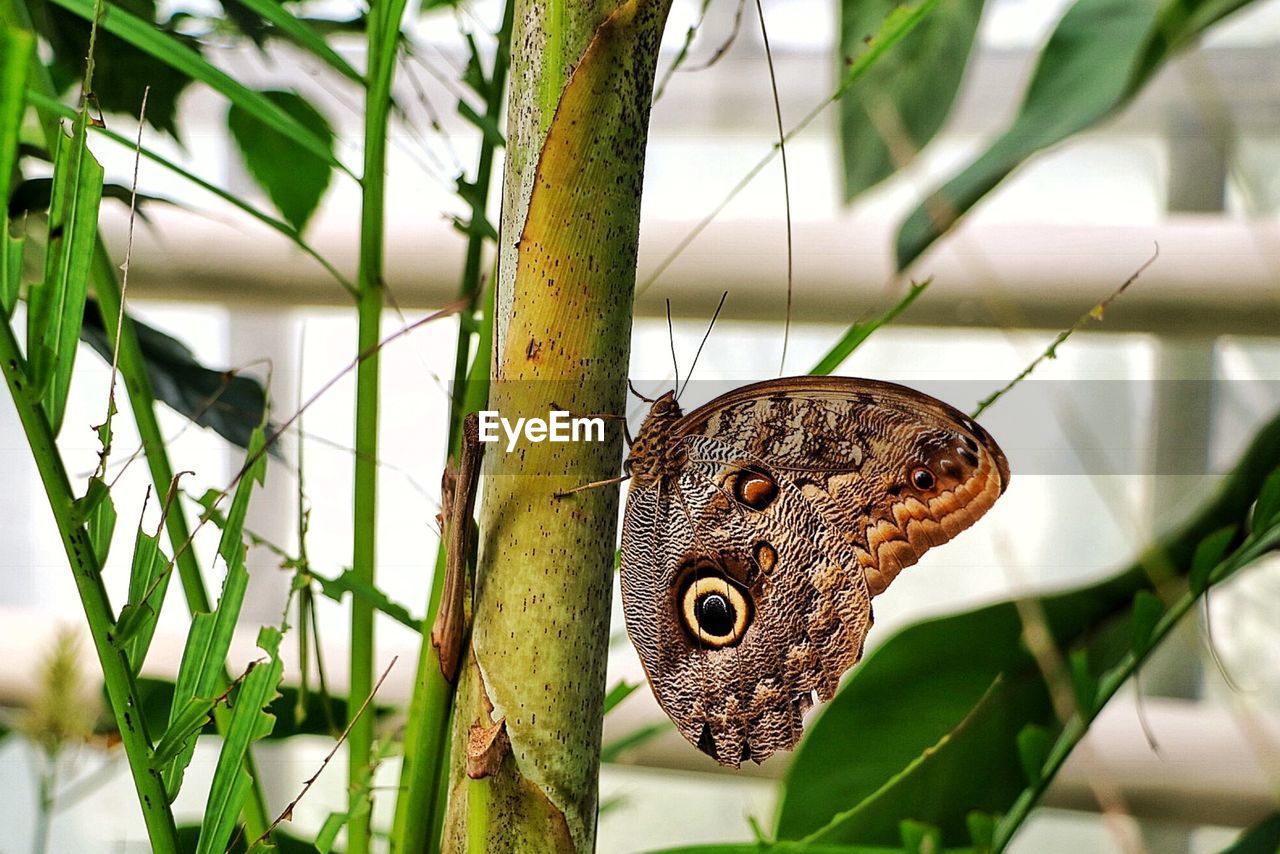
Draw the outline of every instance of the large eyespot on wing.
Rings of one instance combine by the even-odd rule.
[[[745,760],[762,761],[776,751],[792,748],[803,732],[803,718],[815,698],[829,699],[843,673],[858,660],[871,620],[869,598],[852,549],[833,533],[798,488],[760,463],[748,464],[730,447],[699,436],[676,480],[661,492],[646,489],[627,503],[621,590],[628,628],[657,699],[688,741],[723,764],[735,767]],[[647,520],[653,522],[644,539],[634,535]]]
[[[858,554],[872,597],[882,592],[903,569],[916,563],[929,548],[945,543],[980,519],[993,505],[1009,484],[1008,461],[988,433],[965,416],[959,416],[954,422],[940,426],[925,424],[900,431],[897,453],[885,453],[886,460],[873,482],[881,493],[870,500],[871,516],[865,527],[865,540]]]

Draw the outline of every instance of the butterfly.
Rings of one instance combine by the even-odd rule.
[[[831,699],[843,674],[860,659],[873,620],[872,599],[931,547],[943,544],[977,521],[1008,487],[1009,463],[992,437],[972,419],[934,397],[892,383],[850,378],[797,377],[776,379],[738,388],[684,415],[672,391],[656,400],[632,444],[624,467],[631,479],[622,532],[621,587],[627,628],[660,705],[688,741],[722,764],[735,767],[793,747],[802,734],[804,716],[814,703]]]

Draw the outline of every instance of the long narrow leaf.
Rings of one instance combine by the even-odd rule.
[[[336,71],[354,82],[364,85],[364,79],[351,65],[329,46],[317,31],[305,20],[297,17],[275,0],[237,0],[243,5],[274,25],[278,30],[296,44],[323,61]]]
[[[223,668],[243,602],[248,581],[242,532],[253,485],[261,482],[266,467],[266,456],[261,450],[266,441],[260,428],[253,435],[246,456],[249,463],[236,489],[217,550],[227,568],[220,601],[212,614],[197,614],[193,619],[177,677],[170,717],[170,725],[193,698],[207,698],[213,696],[223,676]],[[190,761],[195,745],[194,737],[164,770],[166,789],[172,799],[181,786],[183,772]]]
[[[932,280],[927,280],[919,284],[912,284],[908,293],[901,298],[899,302],[881,315],[869,321],[854,323],[810,372],[811,375],[825,376],[835,370],[877,329],[890,322],[909,307],[928,286]]]
[[[1251,0],[1078,0],[1062,18],[1040,56],[1019,113],[1011,126],[985,153],[913,211],[900,228],[896,247],[898,268],[903,270],[1016,168],[1037,153],[1105,119],[1126,105],[1176,52],[1194,41],[1205,29]]]
[[[283,672],[283,664],[278,655],[281,633],[277,628],[267,627],[260,632],[258,644],[269,656],[269,663],[254,668],[244,680],[237,692],[234,709],[215,770],[202,822],[196,854],[221,854],[226,851],[252,781],[245,769],[245,761],[252,743],[270,734],[276,719],[266,710],[276,695]]]
[[[984,0],[944,0],[926,19],[882,57],[839,103],[839,138],[844,175],[844,198],[846,202],[903,167],[933,138],[947,117],[958,92],[984,5]],[[860,53],[887,16],[900,6],[899,0],[840,0],[839,62]]]
[[[126,649],[132,669],[137,674],[145,659],[157,622],[161,605],[157,581],[167,565],[167,559],[160,549],[158,535],[147,535],[140,524],[137,531],[129,582],[128,600],[117,623],[115,638],[117,645],[127,644]]]
[[[55,435],[60,431],[84,312],[89,277],[97,235],[97,222],[104,172],[86,145],[87,114],[82,112],[73,125],[72,136],[60,138],[55,162],[53,195],[49,212],[49,233],[43,281],[30,291],[28,319],[28,352],[32,383],[42,392],[42,403]]]
[[[24,109],[24,94],[27,75],[35,40],[26,32],[5,27],[0,32],[0,203],[7,202],[11,189],[11,183],[17,158],[19,133]]]
[[[125,40],[139,49],[197,80],[210,86],[246,111],[256,116],[332,166],[348,171],[313,133],[266,98],[246,87],[208,61],[190,48],[158,30],[153,25],[115,6],[107,5],[100,23],[103,29]],[[58,5],[88,20],[93,19],[96,10],[92,0],[52,0]]]

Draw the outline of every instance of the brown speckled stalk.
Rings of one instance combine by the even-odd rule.
[[[618,501],[617,487],[606,487],[556,499],[556,492],[618,473],[622,438],[615,424],[604,443],[524,444],[507,454],[505,444],[490,446],[485,460],[471,654],[460,677],[445,841],[447,851],[591,851],[595,836],[598,766]],[[507,416],[545,416],[553,407],[584,413],[621,413],[624,405],[644,158],[654,67],[670,0],[633,0],[618,5],[530,2],[517,9],[492,394],[490,407]],[[476,723],[486,727],[503,718],[511,749],[491,776],[471,780],[464,772],[467,737]]]

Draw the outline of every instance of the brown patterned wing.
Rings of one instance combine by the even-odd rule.
[[[1007,460],[993,438],[971,418],[937,399],[900,385],[863,379],[804,377],[769,381],[737,389],[688,414],[675,426],[673,442],[705,436],[739,449],[743,456],[760,460],[796,485],[854,550],[872,596],[880,594],[903,569],[917,562],[927,549],[946,542],[979,519],[1006,489],[1010,475]]]
[[[814,698],[829,700],[843,674],[859,660],[872,620],[871,598],[930,547],[946,541],[980,517],[1004,490],[1009,476],[1005,458],[989,435],[970,419],[940,401],[897,385],[861,380],[799,378],[762,383],[729,393],[682,418],[655,424],[633,456],[635,467],[623,528],[621,585],[628,629],[660,704],[688,740],[723,764],[734,766],[794,747]]]
[[[623,529],[621,586],[628,629],[659,702],[687,740],[721,763],[735,767],[747,759],[761,762],[778,749],[791,749],[798,739],[814,694],[829,700],[843,672],[859,658],[871,620],[870,598],[854,557],[797,487],[786,481],[769,479],[760,463],[745,460],[734,448],[704,437],[689,439],[690,461],[666,484],[639,482],[630,492]],[[740,501],[746,495],[762,510]]]

